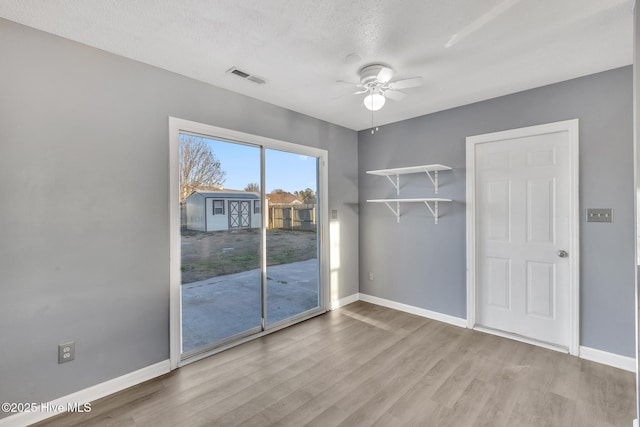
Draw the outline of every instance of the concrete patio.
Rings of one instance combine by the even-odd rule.
[[[260,326],[261,314],[260,270],[256,269],[244,272],[215,277],[210,279],[182,285],[182,318],[183,352],[187,352]],[[319,306],[318,289],[318,259],[310,260],[267,267],[267,325],[274,323]]]

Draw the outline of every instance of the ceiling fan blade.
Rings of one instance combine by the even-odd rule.
[[[391,68],[382,66],[376,78],[380,83],[386,83],[390,81],[393,75],[393,71]]]
[[[369,90],[365,89],[358,91],[352,93],[355,95],[361,94],[369,92]]]
[[[400,91],[394,90],[388,90],[384,92],[384,96],[395,101],[401,101],[408,95],[405,93]]]
[[[413,78],[405,79],[392,82],[389,83],[389,88],[393,90],[404,89],[422,86],[423,85],[423,81],[422,77],[415,77]]]

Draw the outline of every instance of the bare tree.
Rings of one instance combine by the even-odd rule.
[[[259,184],[255,183],[249,183],[244,189],[244,191],[249,192],[251,192],[260,193],[260,189]]]
[[[205,140],[202,138],[189,135],[180,135],[180,202],[184,203],[187,197],[196,190],[200,188],[211,187],[220,187],[224,183],[226,174],[221,168],[220,162]]]

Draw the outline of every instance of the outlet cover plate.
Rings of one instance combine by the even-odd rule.
[[[75,342],[70,341],[68,342],[62,343],[58,345],[58,364],[68,362],[74,360],[75,356]]]

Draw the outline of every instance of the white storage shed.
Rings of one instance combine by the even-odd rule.
[[[232,190],[222,190],[218,191],[195,191],[186,200],[186,229],[202,231],[212,231],[253,228],[259,228],[261,224],[261,209],[260,198],[257,193]]]

